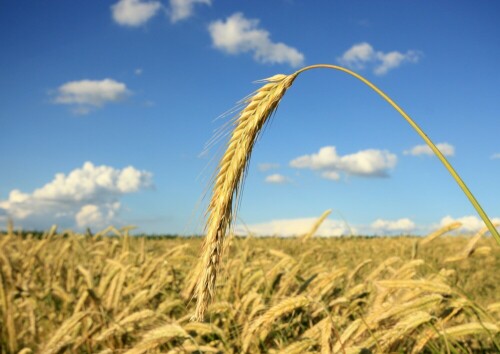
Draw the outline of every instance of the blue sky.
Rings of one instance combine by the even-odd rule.
[[[214,169],[209,160],[217,158],[223,145],[199,156],[214,131],[231,117],[213,121],[237,102],[259,86],[252,82],[279,73],[290,73],[304,65],[327,63],[345,65],[370,79],[404,108],[445,153],[490,216],[500,222],[500,148],[498,133],[500,126],[500,71],[500,27],[497,20],[500,4],[492,1],[296,1],[152,0],[74,1],[21,1],[2,3],[0,14],[0,150],[0,222],[5,223],[8,216],[25,229],[46,228],[53,224],[79,229],[132,224],[149,233],[200,233],[203,225],[203,194]],[[427,154],[421,139],[391,107],[358,81],[340,72],[317,70],[302,74],[285,96],[278,111],[255,148],[238,217],[253,231],[260,233],[301,234],[326,209],[334,210],[319,232],[332,235],[354,232],[374,234],[423,233],[454,220],[462,220],[466,232],[482,226],[469,202],[436,158]]]

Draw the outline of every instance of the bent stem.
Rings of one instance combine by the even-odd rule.
[[[305,67],[292,74],[296,76],[301,73],[312,69],[323,68],[338,70],[346,73],[360,80],[372,89],[388,102],[393,108],[395,108],[416,131],[436,155],[452,176],[465,194],[497,242],[500,246],[500,235],[492,223],[489,218],[461,178],[442,153],[416,123],[411,118],[408,114],[389,97],[368,80],[352,71],[342,67],[328,64],[318,64]]]

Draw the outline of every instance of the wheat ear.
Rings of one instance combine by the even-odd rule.
[[[328,209],[329,210],[324,211],[322,215],[317,219],[311,228],[307,233],[300,237],[301,241],[304,242],[313,237],[325,219],[331,214],[332,210]]]
[[[194,319],[199,321],[203,320],[206,309],[214,295],[216,279],[221,259],[224,238],[231,224],[233,217],[233,204],[238,197],[238,191],[243,179],[244,174],[249,161],[252,149],[261,129],[275,110],[287,89],[291,86],[296,76],[292,75],[276,75],[264,80],[265,84],[245,101],[246,105],[235,121],[235,126],[225,152],[217,168],[211,199],[207,211],[206,235],[203,247],[202,266],[196,289],[197,302]]]

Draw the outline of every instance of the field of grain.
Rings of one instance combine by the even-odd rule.
[[[440,237],[424,245],[413,237],[373,238],[311,238],[306,240],[277,238],[228,238],[225,246],[224,265],[218,280],[215,300],[208,308],[205,322],[190,322],[196,302],[191,297],[196,279],[195,272],[201,245],[201,238],[163,238],[129,237],[126,230],[107,229],[106,234],[81,235],[66,231],[59,233],[54,229],[38,237],[10,232],[0,235],[0,324],[2,353],[305,353],[494,353],[500,351],[500,249],[491,238]]]

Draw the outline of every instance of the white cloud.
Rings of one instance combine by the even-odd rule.
[[[301,66],[304,61],[304,55],[294,48],[282,43],[275,43],[270,38],[270,33],[266,30],[259,27],[259,20],[255,19],[246,19],[242,13],[235,13],[226,19],[226,21],[220,20],[213,22],[209,25],[209,31],[212,38],[213,45],[218,49],[229,54],[235,54],[249,52],[253,53],[253,56],[256,61],[264,63],[271,63],[288,64],[293,67]]]
[[[193,15],[194,5],[199,4],[211,5],[211,0],[170,0],[170,16],[171,22],[175,23],[176,22],[190,17]]]
[[[331,180],[338,181],[340,180],[340,174],[336,171],[326,171],[322,173],[321,172],[321,177]]]
[[[276,163],[261,163],[257,165],[259,166],[258,167],[259,171],[264,172],[274,169],[276,169],[280,167],[280,165]]]
[[[235,233],[239,235],[248,235],[247,227],[253,234],[260,236],[277,236],[288,237],[300,235],[307,233],[312,227],[318,219],[317,217],[310,217],[306,218],[288,219],[274,220],[262,223],[246,225],[246,227],[239,225],[235,225]],[[315,235],[322,236],[333,236],[350,235],[351,232],[356,233],[356,229],[350,229],[348,225],[345,222],[331,219],[325,219],[318,229]]]
[[[163,7],[159,1],[126,0],[121,0],[111,6],[112,16],[115,22],[121,25],[135,27],[139,26],[144,24],[157,14],[157,12]]]
[[[88,204],[81,207],[81,208],[75,216],[76,225],[81,228],[86,227],[103,228],[110,224],[112,224],[121,206],[119,202],[99,206],[94,204]]]
[[[396,68],[405,62],[413,63],[417,63],[422,55],[419,52],[412,50],[402,53],[397,51],[393,51],[385,53],[381,51],[376,51],[369,43],[363,42],[364,43],[355,44],[341,56],[338,60],[342,65],[356,69],[363,69],[368,65],[373,68],[374,73],[377,75],[384,75],[390,70]]]
[[[370,226],[370,231],[375,234],[385,234],[397,232],[400,233],[408,233],[412,231],[416,228],[416,224],[411,220],[407,218],[403,218],[396,220],[390,220],[378,219],[373,222]]]
[[[491,158],[492,159],[500,159],[500,153],[496,153],[492,155]]]
[[[424,144],[420,145],[418,145],[408,150],[405,150],[404,153],[406,155],[418,156],[423,155],[428,155],[433,157],[434,153],[428,145]],[[446,143],[440,143],[436,144],[436,147],[440,150],[443,155],[448,156],[454,156],[455,152],[455,148],[454,146],[450,144],[445,142]]]
[[[143,70],[142,68],[138,68],[134,70],[135,75],[139,76],[142,75],[143,71]]]
[[[134,193],[140,190],[152,187],[152,174],[147,171],[140,171],[131,166],[119,170],[109,166],[95,166],[90,162],[86,162],[82,168],[77,168],[66,175],[62,173],[57,173],[52,181],[35,190],[31,194],[22,192],[16,189],[10,192],[8,199],[0,201],[0,209],[24,226],[32,228],[45,228],[54,223],[68,226],[88,224],[94,221],[99,228],[102,224],[112,222],[120,209],[119,199],[126,194]]]
[[[473,215],[468,215],[470,216],[465,216],[457,218],[454,218],[450,216],[447,216],[441,219],[438,228],[448,225],[457,221],[463,225],[455,231],[469,233],[476,232],[486,226],[482,220],[482,219],[477,216]],[[500,224],[500,218],[491,218],[492,223],[496,224]]]
[[[286,177],[280,174],[273,174],[266,177],[265,180],[266,183],[277,184],[284,184],[289,182],[289,179]]]
[[[322,170],[322,177],[334,180],[339,180],[338,172],[344,172],[345,174],[369,177],[383,177],[387,176],[390,169],[394,168],[397,162],[397,156],[385,150],[379,150],[373,149],[363,150],[356,153],[342,156],[338,155],[335,146],[327,146],[321,148],[318,153],[308,155],[304,155],[294,159],[290,163],[290,167],[317,170]]]
[[[54,103],[61,104],[73,105],[75,108],[74,112],[80,114],[87,114],[92,108],[101,107],[107,103],[120,101],[130,94],[130,92],[124,83],[121,83],[111,79],[105,79],[103,80],[89,80],[71,81],[60,86],[57,90],[57,95],[54,100]]]
[[[357,69],[363,69],[366,63],[375,60],[376,54],[373,48],[370,44],[366,43],[361,43],[353,46],[343,54],[339,61],[344,65],[356,68]]]

